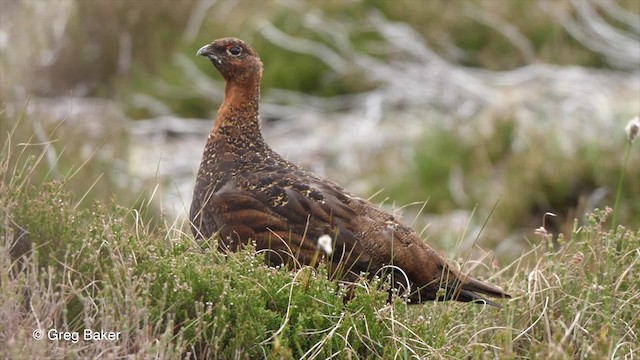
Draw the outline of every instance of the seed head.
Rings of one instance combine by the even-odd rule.
[[[628,138],[631,143],[633,143],[635,139],[638,135],[640,131],[640,117],[636,116],[636,117],[630,120],[627,124],[625,128]]]
[[[331,255],[333,251],[332,246],[332,240],[330,236],[326,234],[324,234],[318,238],[317,248],[323,251],[328,255]]]

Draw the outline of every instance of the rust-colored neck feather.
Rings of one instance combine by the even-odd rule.
[[[219,136],[236,138],[240,137],[255,140],[261,140],[262,138],[258,117],[258,113],[260,92],[260,73],[249,76],[244,76],[240,79],[226,80],[224,100],[217,114],[212,132],[210,137],[215,137]]]

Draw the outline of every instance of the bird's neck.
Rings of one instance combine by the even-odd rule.
[[[262,137],[259,122],[259,112],[260,83],[259,79],[248,81],[244,80],[241,84],[231,81],[226,82],[224,100],[217,114],[211,137],[222,137],[238,141],[243,138],[246,141],[262,141]]]

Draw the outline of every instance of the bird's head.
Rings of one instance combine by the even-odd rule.
[[[227,82],[243,82],[255,77],[257,75],[259,80],[262,74],[262,63],[256,52],[242,40],[228,37],[215,40],[210,44],[206,45],[199,49],[196,55],[208,57],[213,64]]]

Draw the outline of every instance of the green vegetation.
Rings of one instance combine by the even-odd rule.
[[[82,209],[91,208],[93,200],[106,201],[117,200],[120,205],[138,209],[146,208],[142,215],[145,221],[158,218],[159,209],[146,206],[150,203],[149,195],[153,190],[155,184],[136,181],[127,173],[128,139],[124,124],[107,104],[99,120],[81,118],[82,123],[67,119],[66,113],[73,111],[74,105],[71,101],[64,101],[60,106],[65,113],[64,117],[57,119],[59,115],[47,108],[48,103],[44,101],[43,109],[32,109],[32,114],[26,115],[29,103],[24,104],[21,114],[8,114],[8,110],[0,112],[0,138],[6,169],[20,169],[21,181],[28,181],[35,184],[45,184],[54,180],[59,186],[76,195],[74,208]],[[106,123],[107,131],[94,129]],[[34,191],[39,191],[43,185],[39,185]]]
[[[189,355],[201,358],[260,358],[283,359],[338,357],[347,359],[402,358],[605,358],[631,357],[640,351],[636,336],[640,327],[640,284],[636,281],[640,246],[640,231],[625,228],[609,229],[605,225],[611,210],[594,211],[584,226],[574,225],[570,241],[538,229],[542,244],[501,271],[487,264],[472,271],[481,278],[493,273],[492,282],[503,285],[515,299],[501,302],[502,309],[450,302],[409,305],[399,297],[386,304],[385,284],[363,281],[355,286],[355,299],[343,304],[346,287],[327,280],[325,269],[267,268],[251,248],[230,255],[216,251],[215,241],[199,243],[176,226],[149,226],[139,212],[107,202],[96,202],[82,209],[76,205],[84,198],[68,192],[66,176],[53,181],[33,176],[44,164],[41,156],[19,157],[20,146],[6,141],[0,156],[0,269],[0,302],[2,358],[74,357],[120,357],[133,354],[138,357],[182,358]],[[84,329],[121,332],[120,340],[82,341]],[[47,340],[47,329],[80,333],[79,342]],[[35,329],[45,329],[45,339],[37,341],[32,338]],[[467,271],[472,263],[461,264]]]

